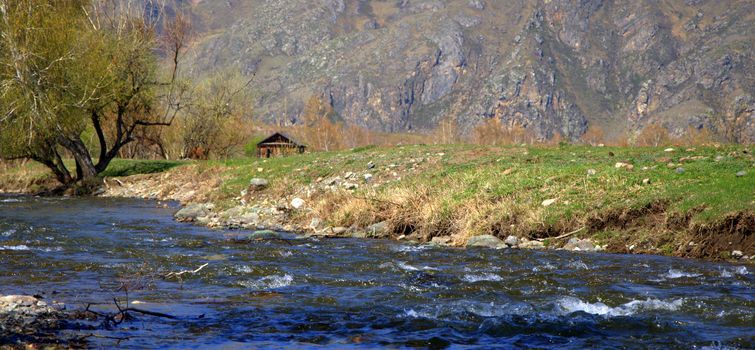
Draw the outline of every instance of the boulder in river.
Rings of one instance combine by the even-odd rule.
[[[208,216],[214,207],[214,205],[210,203],[205,203],[201,204],[191,204],[187,205],[174,214],[174,218],[178,221],[183,222],[192,222],[197,221],[198,218]]]
[[[249,234],[249,239],[256,240],[269,239],[273,239],[280,238],[280,234],[277,232],[270,230],[258,230]]]
[[[502,248],[507,246],[503,241],[496,237],[492,235],[480,235],[478,236],[474,236],[469,238],[467,242],[467,247],[477,247],[498,248]]]

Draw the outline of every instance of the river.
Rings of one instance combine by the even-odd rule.
[[[714,263],[657,256],[639,256],[573,252],[437,248],[380,240],[300,238],[293,234],[274,240],[249,242],[242,231],[215,231],[171,220],[177,205],[130,199],[0,197],[0,294],[38,294],[67,304],[69,309],[80,309],[89,303],[102,303],[100,310],[112,309],[113,297],[143,309],[174,315],[177,320],[141,315],[110,330],[96,329],[98,335],[129,338],[121,341],[105,338],[90,338],[93,347],[150,348],[380,348],[384,347],[487,348],[751,348],[755,347],[755,278],[751,266]],[[170,272],[197,269],[207,263],[199,272],[164,278]]]

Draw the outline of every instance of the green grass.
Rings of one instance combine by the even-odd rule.
[[[177,166],[187,164],[187,162],[183,161],[155,160],[144,160],[122,159],[114,159],[109,165],[107,169],[100,175],[104,177],[118,177],[135,175],[140,174],[147,174],[158,173],[166,171]]]
[[[234,197],[255,177],[266,178],[283,193],[314,183],[319,178],[326,178],[352,172],[357,174],[353,182],[361,184],[358,192],[372,191],[386,197],[397,188],[428,186],[442,199],[444,208],[459,208],[477,197],[490,201],[510,201],[534,209],[542,209],[544,224],[554,224],[567,218],[583,217],[595,211],[644,207],[655,202],[667,202],[669,212],[684,212],[700,208],[695,220],[709,221],[731,212],[753,210],[755,191],[752,155],[741,152],[746,148],[740,146],[704,147],[688,151],[682,147],[673,152],[664,152],[664,148],[637,148],[565,146],[555,148],[535,147],[487,147],[471,145],[411,145],[395,147],[366,147],[347,151],[310,153],[274,159],[241,158],[210,163],[225,168],[226,180],[221,190],[224,196]],[[378,181],[378,187],[365,186],[360,176],[368,171],[380,179],[392,179],[391,172],[398,172],[401,181]],[[683,161],[684,174],[679,174],[658,159],[665,157],[678,164],[682,158],[702,155],[707,159]],[[635,168],[631,171],[614,168],[619,161],[631,163]],[[541,207],[541,201],[556,198],[558,202],[546,208]],[[748,176],[736,177],[736,172],[746,170]],[[368,161],[378,165],[375,169],[367,170]],[[597,171],[596,176],[587,176],[588,168]],[[725,156],[721,161],[714,161],[716,156]],[[651,184],[643,185],[643,179],[649,179]],[[736,157],[727,156],[732,152],[738,152]]]

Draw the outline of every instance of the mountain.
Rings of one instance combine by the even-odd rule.
[[[703,0],[234,0],[213,1],[192,0],[182,4],[192,15],[196,39],[188,56],[188,72],[199,80],[215,72],[238,72],[252,79],[254,116],[270,121],[297,122],[308,98],[318,96],[331,104],[342,121],[381,131],[421,131],[433,128],[442,120],[450,118],[466,133],[487,118],[498,118],[508,124],[519,124],[548,139],[557,133],[569,139],[577,139],[591,126],[600,126],[609,137],[638,130],[655,122],[677,135],[702,127],[740,141],[755,141],[755,67],[752,56],[755,39],[755,2],[748,0],[707,1]]]

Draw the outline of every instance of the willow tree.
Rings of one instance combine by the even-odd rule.
[[[63,185],[95,177],[104,171],[123,146],[134,141],[134,133],[139,128],[170,125],[176,111],[180,109],[184,90],[176,79],[179,60],[184,45],[186,26],[180,19],[170,23],[143,16],[142,12],[124,6],[127,2],[75,0],[60,1],[48,0],[0,0],[0,158],[9,159],[26,158],[35,160],[49,167]],[[86,130],[93,130],[97,138],[97,146],[88,148],[81,138]],[[62,160],[68,154],[75,160],[76,170],[73,175]],[[162,72],[159,59],[169,57],[170,69]]]

